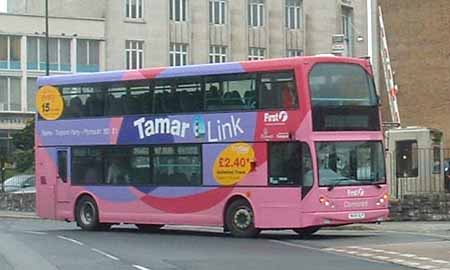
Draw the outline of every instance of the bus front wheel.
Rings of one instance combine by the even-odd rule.
[[[84,230],[90,230],[105,229],[105,224],[99,224],[99,214],[97,205],[94,200],[94,199],[89,196],[83,196],[78,202],[76,206],[76,221],[78,225]]]
[[[313,235],[315,233],[321,228],[319,227],[309,227],[305,228],[293,229],[293,231],[297,233],[300,237],[309,237]]]
[[[250,205],[246,200],[240,199],[232,202],[227,209],[226,216],[226,225],[229,230],[233,236],[238,237],[253,237],[258,235],[260,231],[259,229],[255,228],[254,221],[254,214],[253,210]]]

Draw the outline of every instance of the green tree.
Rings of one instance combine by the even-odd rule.
[[[12,135],[12,142],[15,148],[15,150],[12,155],[12,158],[16,165],[17,171],[21,172],[30,171],[34,170],[34,135],[35,123],[34,118],[27,123],[24,129]]]

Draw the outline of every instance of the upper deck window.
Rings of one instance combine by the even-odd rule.
[[[310,81],[311,99],[313,107],[314,130],[321,131],[362,130],[380,130],[376,91],[373,80],[369,75],[361,66],[354,64],[343,64],[325,63],[316,65],[310,74]]]
[[[293,70],[284,71],[244,73],[235,74],[200,76],[170,78],[164,79],[132,81],[116,83],[110,83],[75,85],[59,87],[65,102],[65,110],[62,118],[100,117],[105,116],[138,115],[142,114],[189,113],[211,111],[221,112],[234,111],[248,111],[262,109],[297,109],[299,104],[298,91],[295,76]]]
[[[313,69],[310,76],[310,85],[313,105],[322,106],[336,105],[339,106],[352,105],[367,106],[376,105],[376,95],[372,79],[368,75],[363,68],[357,65],[349,64],[317,64]]]

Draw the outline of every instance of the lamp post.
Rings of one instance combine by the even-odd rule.
[[[46,48],[46,76],[49,76],[49,31],[48,12],[48,0],[45,0],[45,28]]]

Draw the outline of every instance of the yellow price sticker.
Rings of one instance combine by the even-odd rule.
[[[255,158],[255,153],[253,148],[250,144],[244,143],[234,143],[225,148],[216,159],[214,164],[213,173],[216,181],[222,185],[228,186],[236,184],[240,182],[245,176],[251,172]]]
[[[60,118],[64,112],[64,101],[58,88],[51,86],[43,86],[38,90],[36,97],[36,103],[37,109],[40,115],[46,120],[56,120]]]

